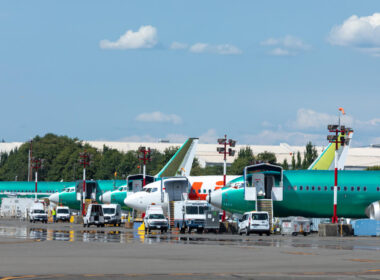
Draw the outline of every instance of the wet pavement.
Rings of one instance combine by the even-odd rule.
[[[243,236],[227,234],[180,234],[176,232],[164,234],[153,233],[146,235],[141,231],[121,227],[89,228],[67,223],[51,224],[33,224],[21,221],[0,219],[0,277],[16,277],[20,279],[75,279],[80,278],[113,279],[215,279],[225,278],[260,279],[380,279],[380,238],[367,237],[322,238],[315,235],[293,237],[276,235],[268,236]]]

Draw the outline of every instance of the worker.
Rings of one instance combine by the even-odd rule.
[[[54,207],[52,211],[53,223],[57,222],[56,221],[56,210]]]

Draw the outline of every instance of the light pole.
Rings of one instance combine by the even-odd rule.
[[[218,141],[218,144],[223,145],[222,147],[217,147],[217,150],[219,153],[224,155],[223,174],[223,186],[227,185],[226,184],[226,179],[227,159],[227,155],[232,156],[234,156],[236,151],[230,148],[227,151],[227,148],[228,144],[231,147],[235,147],[237,141],[230,139],[227,142],[227,135],[224,135],[224,138],[220,138],[216,141]],[[226,214],[225,211],[223,211],[222,220],[224,223]]]
[[[39,201],[38,200],[37,198],[38,184],[38,169],[40,169],[44,166],[42,165],[44,160],[39,158],[31,158],[31,167],[34,171],[35,169],[35,202]]]
[[[229,145],[231,147],[235,147],[237,141],[230,139],[227,142],[227,135],[225,135],[224,138],[219,138],[218,140],[218,144],[223,145],[223,147],[218,147],[217,150],[219,153],[224,155],[224,168],[223,166],[224,187],[226,184],[226,177],[227,159],[227,155],[232,156],[234,156],[236,151],[230,148],[227,151],[227,145]]]
[[[339,115],[339,119],[338,124],[330,124],[328,125],[328,129],[330,133],[335,133],[335,136],[334,134],[330,135],[327,136],[327,140],[331,143],[335,143],[335,154],[334,163],[335,167],[334,172],[334,199],[333,212],[332,223],[336,223],[338,222],[337,211],[337,205],[338,173],[338,146],[339,144],[344,145],[349,141],[345,139],[345,135],[348,134],[351,129],[344,126],[340,124],[340,113]],[[345,113],[343,108],[339,108],[339,111],[344,115]],[[339,136],[340,133],[340,138]]]
[[[143,187],[145,186],[146,182],[146,163],[149,161],[151,161],[151,149],[149,148],[144,147],[140,147],[139,150],[139,154],[138,158],[143,162]]]
[[[86,167],[90,165],[90,162],[91,156],[85,149],[83,153],[82,151],[80,154],[80,158],[79,162],[83,165],[83,180],[82,197],[81,195],[82,201],[82,216],[85,216],[86,212],[85,206],[85,202],[86,184]]]

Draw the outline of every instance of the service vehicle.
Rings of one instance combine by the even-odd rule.
[[[144,219],[145,233],[151,232],[151,230],[160,230],[162,234],[163,232],[167,232],[169,223],[167,218],[165,218],[163,210],[161,206],[157,205],[149,205],[146,211]]]
[[[282,219],[281,228],[281,234],[283,235],[287,234],[295,236],[297,236],[299,233],[304,235],[305,236],[309,234],[310,234],[311,226],[311,222],[309,219],[302,217],[287,217],[289,218],[284,218]]]
[[[96,204],[89,204],[87,210],[87,212],[84,218],[83,219],[83,223],[84,227],[90,227],[91,225],[95,225],[98,227],[104,227],[105,223],[104,219],[104,215],[102,205]]]
[[[205,227],[206,213],[210,208],[208,203],[206,201],[198,200],[185,200],[181,201],[174,201],[174,225],[181,230],[182,234],[187,230],[190,234],[193,229],[197,230],[197,233],[203,233]]]
[[[257,233],[262,236],[263,232],[269,236],[271,232],[270,231],[270,225],[269,216],[268,212],[250,211],[252,212],[246,212],[239,221],[238,228],[238,232],[241,236],[244,232],[246,235],[250,235],[250,233]]]
[[[105,224],[111,224],[115,226],[120,226],[122,217],[121,216],[121,206],[118,204],[104,204],[102,205],[104,216]]]
[[[61,206],[60,206],[56,208],[56,220],[59,221],[69,222],[70,220],[70,211],[69,207]]]
[[[29,221],[35,223],[36,221],[40,221],[43,223],[47,223],[48,219],[48,216],[45,210],[44,204],[40,202],[35,202],[31,207],[29,214]]]

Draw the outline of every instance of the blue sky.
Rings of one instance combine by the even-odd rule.
[[[50,132],[88,140],[112,140],[155,141],[165,137],[176,143],[189,136],[201,137],[202,142],[214,143],[216,138],[226,133],[243,144],[278,144],[282,142],[303,145],[309,140],[317,144],[326,144],[326,124],[337,119],[338,107],[345,107],[344,121],[355,128],[354,145],[360,146],[380,142],[380,1],[44,1],[0,1],[0,94],[2,102],[0,113],[0,137],[8,141],[25,141],[32,137]]]

